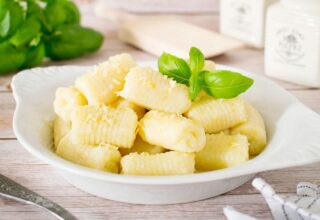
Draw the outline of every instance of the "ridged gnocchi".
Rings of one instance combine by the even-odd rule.
[[[196,122],[177,114],[161,112],[156,110],[151,110],[140,120],[139,125],[139,134],[143,140],[147,142],[155,145],[160,146],[169,150],[174,150],[182,152],[193,152],[200,151],[204,147],[205,143],[205,133],[203,128]]]
[[[132,69],[128,74],[125,81],[124,89],[119,93],[121,97],[130,101],[147,109],[152,110],[150,109],[157,110],[172,113],[176,113],[180,114],[186,112],[190,106],[191,102],[188,97],[188,88],[184,85],[177,83],[173,80],[148,67],[137,67]]]
[[[204,148],[200,152],[196,153],[196,169],[200,171],[207,171],[225,168],[238,165],[248,160],[249,158],[249,153],[248,148],[249,144],[246,136],[238,134],[239,135],[227,135],[223,133],[218,134],[206,134],[206,144]]]
[[[248,120],[245,122],[237,126],[232,128],[230,132],[232,134],[241,134],[247,136],[250,144],[249,147],[249,152],[251,155],[255,155],[259,154],[263,150],[266,145],[267,141],[266,131],[263,119],[262,117],[257,110],[253,108],[250,104],[246,103],[246,108],[248,115]]]
[[[118,98],[117,92],[121,90],[124,84],[126,76],[132,67],[136,66],[136,64],[133,60],[131,56],[127,54],[121,54],[109,58],[109,60],[99,65],[98,66],[95,71],[91,71],[88,73],[78,78],[75,83],[76,88],[84,94],[88,101],[90,105],[104,104],[108,105],[114,101]]]
[[[135,111],[138,117],[138,119],[142,118],[146,111],[145,108],[141,107],[142,106],[137,105],[132,102],[122,98],[119,98],[114,102],[109,105],[110,107],[119,108],[129,108]]]
[[[97,169],[110,172],[117,173],[119,172],[119,165],[121,158],[120,152],[119,152],[117,147],[110,145],[106,144],[102,144],[97,146],[83,145],[79,144],[75,144],[72,142],[70,133],[66,134],[58,145],[56,149],[56,153],[60,156],[68,160],[73,162],[90,168]]]
[[[109,60],[92,69],[87,73],[77,78],[74,86],[57,88],[53,106],[56,116],[53,122],[53,148],[56,154],[65,159],[83,166],[104,171],[126,175],[148,176],[181,175],[214,170],[240,165],[253,156],[259,154],[265,147],[267,143],[266,128],[262,117],[255,108],[240,97],[228,99],[219,99],[209,96],[202,90],[194,102],[190,101],[188,84],[181,84],[172,79],[149,67],[138,67],[130,55],[126,54],[121,54],[109,58]],[[216,67],[213,61],[205,61],[203,70],[214,72]]]
[[[192,174],[195,169],[195,165],[194,154],[178,152],[174,151],[169,152],[150,155],[147,153],[137,154],[139,153],[132,153],[123,157],[121,160],[121,173],[131,175],[143,175],[154,176],[171,175],[188,174]]]
[[[71,127],[71,123],[70,121],[66,121],[61,118],[62,117],[56,116],[53,122],[53,131],[54,147],[58,146],[59,143],[62,138],[70,131]]]
[[[57,89],[54,102],[54,109],[57,115],[61,118],[66,121],[70,121],[71,113],[75,107],[80,106],[87,105],[87,101],[85,97],[75,88],[73,87],[61,87]]]
[[[247,111],[246,111],[244,102],[241,98],[225,99],[217,99],[204,95],[194,102],[192,103],[191,107],[186,114],[187,117],[196,121],[200,123],[204,128],[207,133],[215,133],[235,126],[246,121],[248,117]]]
[[[105,144],[111,144],[119,147],[126,148],[131,148],[135,139],[136,135],[136,131],[138,123],[138,119],[136,113],[132,109],[126,108],[117,109],[108,107],[103,105],[99,106],[91,106],[82,106],[77,108],[72,112],[71,121],[71,135],[72,141],[76,144],[94,145]]]

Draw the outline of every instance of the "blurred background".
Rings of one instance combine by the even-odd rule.
[[[151,60],[158,56],[164,51],[172,53],[178,56],[187,57],[187,51],[191,46],[195,46],[202,50],[206,58],[221,64],[227,64],[257,73],[264,73],[274,79],[282,85],[293,83],[293,87],[300,85],[315,88],[320,88],[320,2],[316,0],[186,0],[79,0],[72,1],[68,0],[34,0],[25,2],[21,0],[14,1],[2,0],[3,9],[0,13],[0,73],[16,72],[20,70],[37,66],[42,66],[72,64],[91,65],[99,63],[105,60],[111,55],[123,52],[131,53],[136,60]]]

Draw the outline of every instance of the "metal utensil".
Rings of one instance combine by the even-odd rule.
[[[0,174],[0,196],[3,196],[9,198],[29,204],[35,205],[46,210],[47,211],[52,214],[59,219],[64,220],[74,220],[78,219],[65,209],[57,204],[34,192],[21,185],[10,179]]]

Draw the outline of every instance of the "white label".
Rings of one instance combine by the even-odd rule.
[[[319,27],[309,26],[306,24],[294,24],[282,21],[280,22],[271,18],[268,22],[266,48],[266,69],[269,69],[268,74],[277,77],[298,83],[311,84],[319,77],[319,64],[320,60],[319,56],[320,38]]]
[[[306,55],[306,47],[307,47],[304,34],[296,28],[292,28],[282,27],[276,31],[274,48],[273,48],[275,53],[278,55],[274,57],[274,60],[280,62],[289,64],[294,65],[300,67],[305,67],[306,63],[305,59]]]

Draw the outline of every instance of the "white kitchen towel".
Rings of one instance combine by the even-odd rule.
[[[264,197],[267,203],[271,210],[273,216],[275,220],[320,220],[320,187],[316,185],[310,183],[304,182],[299,183],[297,187],[297,195],[282,195],[275,193],[274,189],[266,182],[261,178],[255,178],[252,183],[252,184]],[[244,218],[242,213],[237,212],[240,214],[238,216],[234,214],[236,211],[229,207],[224,210],[225,214],[229,220],[246,220],[249,218]]]

